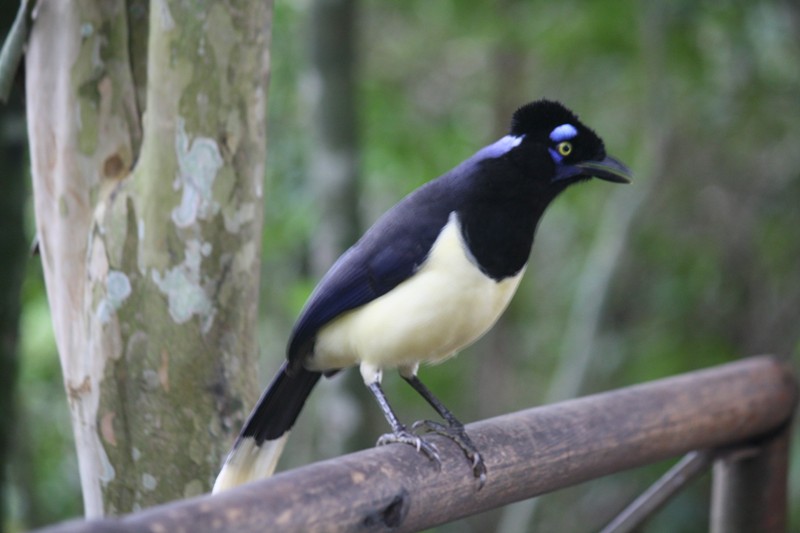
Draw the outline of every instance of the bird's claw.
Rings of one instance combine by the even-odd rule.
[[[441,470],[441,459],[438,450],[435,445],[415,434],[404,429],[395,432],[385,434],[379,437],[377,444],[379,446],[395,443],[407,444],[413,446],[419,454],[419,451],[435,464],[437,470]]]
[[[412,424],[412,430],[417,430],[421,429],[426,432],[430,432],[438,434],[450,439],[458,445],[472,464],[472,469],[474,477],[478,480],[478,491],[484,486],[487,476],[487,470],[482,456],[464,429],[463,425],[447,425],[437,422],[429,420],[421,420]]]

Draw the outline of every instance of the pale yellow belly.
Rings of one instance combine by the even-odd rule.
[[[452,215],[450,221],[438,238],[427,260],[416,274],[385,295],[336,319],[321,329],[317,336],[313,358],[308,363],[310,367],[320,369],[341,368],[364,362],[379,369],[411,366],[420,363],[441,361],[480,338],[496,321],[505,309],[517,288],[523,272],[499,282],[486,277],[465,254],[456,217]]]

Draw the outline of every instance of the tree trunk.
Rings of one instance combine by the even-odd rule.
[[[197,1],[185,2],[108,2],[82,0],[71,2],[40,2],[26,57],[28,115],[37,226],[48,294],[74,429],[86,516],[122,513],[207,491],[224,454],[256,396],[254,369],[265,136],[265,115],[270,3],[258,0],[223,3]]]
[[[309,172],[314,199],[322,223],[315,229],[310,257],[313,273],[318,276],[324,274],[342,252],[356,241],[360,234],[359,189],[358,128],[356,106],[357,22],[356,18],[357,0],[313,0],[310,7],[310,68],[307,74],[311,89],[308,98],[311,110],[312,147]]]
[[[358,239],[362,231],[360,207],[360,149],[357,104],[358,78],[359,0],[312,0],[309,11],[309,69],[306,74],[310,88],[308,101],[311,112],[311,149],[309,157],[310,186],[320,221],[314,231],[309,257],[313,277],[318,280],[343,252]],[[314,427],[327,436],[321,440],[324,455],[340,455],[347,450],[373,446],[375,437],[364,428],[380,427],[384,422],[377,409],[363,409],[374,401],[358,372],[347,372],[345,379],[332,381],[319,391],[317,418]]]
[[[3,133],[0,139],[0,160],[3,170],[3,192],[0,196],[0,267],[0,414],[0,496],[0,532],[4,531],[6,523],[6,495],[8,466],[12,456],[15,428],[18,419],[16,396],[19,363],[18,354],[18,344],[20,309],[20,293],[29,247],[25,237],[24,208],[28,192],[26,186],[25,141],[23,107],[20,99],[14,95],[9,104],[0,108],[0,123]]]

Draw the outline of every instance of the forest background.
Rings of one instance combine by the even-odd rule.
[[[325,266],[381,213],[410,190],[440,174],[505,133],[514,108],[543,96],[565,102],[604,138],[609,152],[631,165],[637,179],[627,188],[594,182],[568,190],[548,211],[539,229],[526,278],[505,317],[489,335],[453,361],[420,371],[425,382],[466,422],[551,401],[624,386],[767,352],[800,360],[800,7],[789,1],[736,2],[542,2],[414,1],[391,3],[368,0],[342,2],[344,19],[319,17],[318,1],[275,1],[268,108],[268,142],[259,323],[260,381],[265,384],[279,364],[293,320]],[[2,530],[17,531],[81,515],[81,501],[72,433],[38,257],[26,259],[20,299],[14,439],[6,467]],[[445,531],[594,530],[671,465],[666,463],[600,480],[544,497],[548,505],[518,504],[439,529]],[[353,371],[319,387],[293,435],[282,469],[371,445],[385,429],[377,408],[366,397]],[[9,193],[2,217],[24,208],[24,233],[2,224],[3,238],[32,242],[34,234],[20,88],[11,105],[1,110],[3,189]],[[648,531],[706,531],[710,477],[704,476],[659,515]],[[327,109],[353,109],[349,114],[326,113],[316,102],[326,50],[319,37],[327,30],[351,45],[340,65],[349,100],[327,102]],[[429,410],[402,381],[388,375],[386,392],[405,421],[430,416]],[[794,438],[791,478],[792,530],[800,530],[800,439]],[[347,162],[346,180],[330,175],[331,154]],[[13,12],[2,13],[3,31],[10,27]],[[3,300],[3,313],[17,309]]]

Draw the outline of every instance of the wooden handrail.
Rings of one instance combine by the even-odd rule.
[[[161,531],[237,531],[241,532],[358,530],[363,531],[416,531],[612,473],[683,455],[689,451],[731,447],[767,435],[786,425],[795,409],[797,386],[791,367],[775,357],[761,356],[674,377],[496,417],[469,425],[466,429],[485,456],[489,477],[480,491],[460,450],[447,440],[432,436],[442,455],[442,471],[436,471],[431,462],[408,446],[396,445],[375,448],[302,467],[221,494],[170,503],[119,518],[68,522],[45,529],[51,533]],[[786,502],[771,502],[770,512],[786,512]]]

